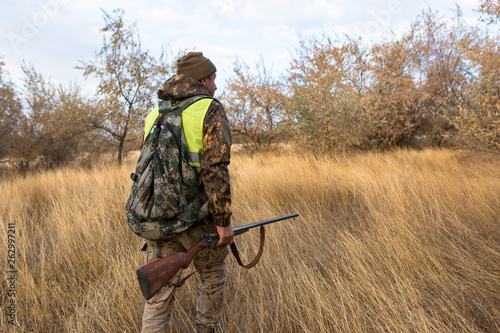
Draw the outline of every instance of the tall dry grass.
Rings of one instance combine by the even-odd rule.
[[[440,150],[427,150],[422,152],[406,151],[345,157],[314,157],[310,155],[235,155],[231,167],[233,194],[234,225],[241,225],[298,211],[302,217],[268,226],[265,255],[255,269],[247,271],[237,266],[232,258],[228,258],[228,280],[224,314],[229,320],[229,332],[500,332],[500,164],[498,158]],[[142,262],[138,240],[129,230],[124,219],[124,204],[130,188],[128,174],[133,168],[133,161],[122,167],[110,167],[89,171],[72,169],[10,179],[0,183],[0,213],[1,219],[0,262],[6,267],[6,230],[8,221],[16,223],[17,237],[17,305],[18,331],[39,332],[139,332],[143,302],[135,277],[135,270]],[[178,291],[171,326],[173,332],[193,332],[197,280],[193,278]],[[248,257],[255,253],[258,241],[257,231],[236,238],[240,249]],[[2,310],[0,331],[10,330]],[[0,299],[6,301],[5,280],[2,280]]]

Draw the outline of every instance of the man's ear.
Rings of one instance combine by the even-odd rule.
[[[205,86],[206,89],[207,87],[207,80],[210,78],[208,77],[204,78],[199,81]]]

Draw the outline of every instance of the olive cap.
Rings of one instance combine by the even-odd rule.
[[[177,74],[185,74],[191,77],[196,80],[200,80],[205,78],[216,72],[216,68],[212,62],[208,58],[204,57],[202,52],[189,52],[188,54],[182,57],[177,60]]]

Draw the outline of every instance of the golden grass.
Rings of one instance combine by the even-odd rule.
[[[224,314],[229,320],[229,332],[500,332],[500,159],[441,150],[426,150],[421,152],[405,151],[344,157],[335,156],[318,158],[308,155],[234,155],[231,167],[233,196],[234,226],[241,225],[298,211],[302,217],[268,226],[264,256],[257,267],[249,271],[241,269],[232,258],[228,258],[228,280]],[[107,167],[90,171],[71,169],[13,178],[0,182],[0,213],[1,219],[0,262],[7,266],[7,223],[16,223],[18,332],[139,332],[143,302],[134,272],[142,263],[138,239],[129,230],[124,218],[124,206],[130,187],[128,175],[134,168],[132,160],[122,167]],[[197,278],[193,278],[179,290],[171,325],[172,332],[193,332]],[[235,239],[242,253],[250,258],[258,246],[258,232],[250,232]],[[6,281],[2,279],[0,296],[3,305],[7,300]],[[9,331],[2,305],[0,331]]]

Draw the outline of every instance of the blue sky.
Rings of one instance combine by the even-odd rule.
[[[91,95],[95,82],[84,80],[81,70],[75,69],[79,62],[93,60],[95,52],[102,46],[102,35],[98,31],[104,25],[101,9],[111,13],[114,8],[124,8],[125,18],[137,24],[144,49],[148,49],[152,55],[159,56],[162,45],[176,52],[183,49],[201,51],[215,63],[218,69],[218,86],[223,89],[225,80],[232,74],[234,61],[238,59],[252,66],[262,58],[268,68],[272,67],[275,74],[285,71],[294,51],[299,45],[300,39],[325,33],[331,36],[360,36],[368,42],[390,36],[391,32],[399,36],[409,29],[410,25],[421,11],[430,8],[444,17],[452,17],[458,5],[462,9],[465,19],[474,25],[480,15],[472,10],[478,8],[478,0],[435,0],[431,2],[415,0],[389,0],[385,1],[345,0],[175,0],[151,1],[111,0],[0,0],[0,54],[13,81],[20,86],[23,75],[21,69],[22,60],[32,65],[46,78],[57,84],[67,85],[71,82],[83,83],[86,94]]]

